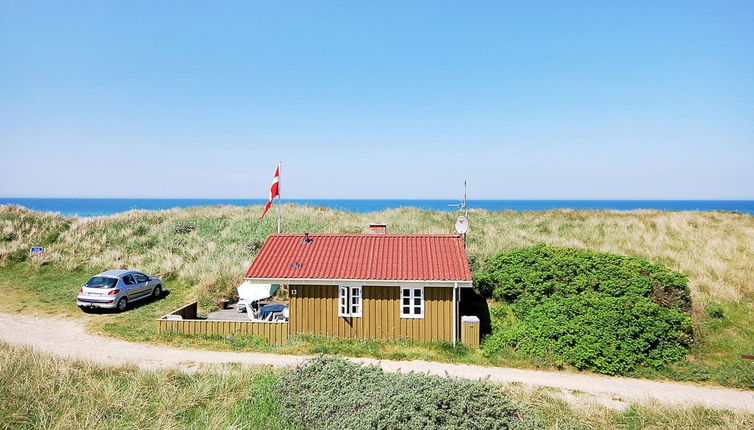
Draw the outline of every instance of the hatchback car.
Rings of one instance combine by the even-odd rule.
[[[129,303],[150,297],[159,298],[162,293],[162,281],[158,278],[149,276],[141,272],[128,270],[111,270],[96,275],[89,279],[80,289],[77,298],[77,305],[84,311],[95,308],[114,309],[121,311],[125,310]]]

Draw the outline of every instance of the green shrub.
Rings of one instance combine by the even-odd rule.
[[[721,319],[725,317],[725,312],[723,308],[719,303],[715,302],[710,302],[706,307],[706,313],[711,317],[717,319]]]
[[[500,388],[484,382],[456,380],[413,373],[406,375],[386,373],[374,366],[361,366],[339,358],[321,356],[311,360],[284,376],[281,386],[283,403],[281,409],[291,422],[298,423],[307,428],[328,429],[419,429],[423,428],[446,429],[498,429],[525,428],[531,425],[529,414],[516,405]]]
[[[500,311],[493,309],[493,333],[484,340],[483,347],[486,354],[493,355],[508,351],[535,357],[552,357],[581,369],[589,369],[606,374],[626,374],[640,365],[658,367],[682,359],[692,341],[691,319],[687,313],[692,305],[685,275],[673,272],[640,259],[582,250],[537,245],[500,255],[486,264],[484,271],[475,277],[476,284],[484,293],[513,304]]]

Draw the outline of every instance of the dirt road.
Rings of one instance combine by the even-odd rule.
[[[535,387],[550,387],[561,391],[561,397],[572,402],[596,402],[612,408],[626,408],[629,403],[651,401],[680,406],[699,405],[717,409],[728,409],[754,413],[754,391],[715,388],[678,383],[571,373],[491,367],[418,361],[394,361],[352,357],[353,362],[377,365],[389,372],[417,372],[468,379],[488,379],[492,382],[503,384],[517,383]],[[16,345],[25,345],[46,353],[110,365],[129,363],[147,369],[178,367],[189,370],[210,364],[237,363],[250,365],[295,366],[309,357],[258,353],[219,352],[139,344],[86,333],[81,323],[75,320],[0,313],[0,341]]]

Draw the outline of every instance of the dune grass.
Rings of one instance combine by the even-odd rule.
[[[28,349],[17,348],[0,343],[0,419],[0,428],[35,429],[39,428],[60,429],[94,428],[103,429],[138,428],[170,429],[175,428],[245,428],[274,429],[293,428],[290,424],[281,420],[275,395],[278,373],[263,367],[240,370],[229,367],[189,374],[175,370],[165,371],[143,371],[133,367],[107,367],[34,353]]]
[[[166,429],[182,428],[291,429],[307,427],[288,418],[303,414],[317,414],[316,410],[282,410],[280,381],[304,377],[294,375],[295,369],[272,370],[266,367],[244,367],[232,365],[202,369],[192,373],[170,370],[147,371],[131,366],[104,366],[36,353],[31,350],[0,343],[0,429],[137,428]],[[675,408],[651,403],[630,405],[626,411],[612,410],[586,400],[575,407],[548,389],[530,390],[517,385],[497,388],[529,414],[538,429],[601,429],[610,428],[633,429],[741,429],[754,427],[754,415],[700,408]],[[422,393],[413,393],[409,381],[418,377],[389,375],[385,378],[400,379],[404,387],[397,396],[418,396]],[[338,420],[338,414],[350,415],[353,411],[342,409],[323,419]],[[312,391],[301,396],[317,396],[318,392]],[[457,382],[449,381],[445,385],[452,386]],[[287,407],[296,408],[296,402]]]
[[[0,206],[0,309],[9,312],[37,312],[75,315],[86,319],[92,329],[127,339],[199,345],[212,348],[264,348],[254,341],[207,339],[157,338],[151,320],[195,299],[203,310],[210,310],[218,298],[230,297],[266,236],[275,230],[274,216],[259,220],[260,207],[213,206],[159,211],[131,211],[106,217],[80,218],[44,214],[12,206]],[[754,283],[754,215],[718,212],[618,211],[561,210],[529,212],[471,210],[467,250],[473,267],[479,267],[485,259],[499,252],[540,243],[636,256],[688,274],[694,306],[692,311],[695,339],[687,361],[659,371],[638,369],[635,376],[718,382],[727,385],[754,388],[754,364],[741,359],[740,354],[754,354]],[[367,214],[348,213],[323,208],[284,205],[284,232],[364,232],[369,222],[386,222],[391,233],[452,233],[455,213],[402,208]],[[79,285],[93,272],[117,268],[134,268],[165,278],[169,295],[162,300],[146,303],[123,314],[82,315],[72,302]],[[395,342],[341,346],[324,339],[298,339],[280,352],[307,353],[322,351],[411,358],[442,359],[436,347]],[[553,366],[548,360],[510,355],[487,363],[522,366]],[[446,359],[481,363],[487,359],[473,351]],[[47,247],[43,255],[29,257],[28,248],[39,245]]]

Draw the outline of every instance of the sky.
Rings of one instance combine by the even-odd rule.
[[[266,198],[277,161],[282,160],[281,190],[284,198],[458,198],[467,179],[470,199],[754,199],[754,1],[513,2],[327,1],[285,2],[0,1],[0,197],[59,197]]]

